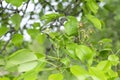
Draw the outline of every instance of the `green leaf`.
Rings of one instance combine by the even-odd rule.
[[[29,49],[37,53],[40,52],[41,53],[45,53],[45,44],[44,47],[42,43],[42,45],[38,43],[38,41],[37,40],[33,40],[32,42],[33,43],[29,45]]]
[[[37,58],[36,55],[32,52],[26,49],[22,49],[15,52],[13,54],[8,57],[6,61],[6,69],[8,69],[9,70],[10,68],[12,68],[12,67],[18,67],[19,66],[19,70],[21,70],[20,68],[23,66],[25,67],[26,64],[26,69],[28,68],[29,70],[30,68],[28,68],[28,65],[30,65],[31,64],[31,66],[34,66],[33,64],[35,63],[33,61],[37,61]],[[23,71],[24,69],[22,70]],[[29,63],[29,64],[28,63]],[[21,65],[21,66],[20,66]]]
[[[19,29],[22,17],[17,13],[15,14],[11,17],[11,20],[14,25],[15,23],[15,29],[18,30]],[[20,1],[15,1],[18,2]]]
[[[104,72],[108,72],[111,68],[111,66],[110,61],[109,61],[105,60],[107,61],[102,61],[98,63],[97,68],[99,70],[103,71]]]
[[[36,67],[31,70],[26,72],[22,75],[17,78],[16,80],[23,80],[21,79],[26,80],[36,80],[37,78],[38,73],[42,71],[46,64],[45,62],[39,61],[39,62]]]
[[[19,65],[18,68],[18,72],[25,72],[31,70],[37,66],[38,62],[39,61],[30,61],[32,62],[27,62]]]
[[[105,38],[101,40],[100,39],[99,44],[105,48],[103,49],[107,49],[105,50],[109,49],[109,51],[112,47],[112,40],[107,38]]]
[[[71,44],[67,44],[66,46],[67,52],[68,55],[74,59],[78,59],[75,53],[75,49],[77,46],[77,44],[73,44],[75,43]]]
[[[110,55],[109,55],[108,59],[111,63],[111,64],[116,66],[119,62],[119,57],[114,54]]]
[[[98,5],[95,0],[87,0],[87,5],[90,10],[95,14],[97,13],[99,7],[98,6]]]
[[[109,54],[110,56],[111,49],[107,48],[105,48],[99,52],[99,58],[102,59],[107,59],[108,57]]]
[[[40,23],[39,22],[35,22],[33,25],[33,28],[40,27]]]
[[[45,59],[46,55],[41,53],[36,53],[37,58],[40,59]]]
[[[37,79],[37,75],[38,73],[32,70],[31,70],[27,72],[25,72],[25,73],[21,75],[17,78],[14,80],[36,80]]]
[[[63,58],[61,61],[64,65],[69,66],[70,64],[70,59],[66,57],[67,58]]]
[[[27,2],[29,0],[24,0],[22,1]]]
[[[105,38],[101,40],[98,42],[107,43],[111,43],[113,41],[111,39]]]
[[[63,80],[63,75],[60,73],[56,73],[58,74],[51,74],[48,79],[49,80]]]
[[[45,25],[46,24],[57,19],[62,16],[63,16],[63,14],[53,13],[49,14],[47,14],[41,17],[42,18],[40,19],[45,21]]]
[[[90,14],[87,14],[86,16],[89,21],[92,22],[97,29],[101,30],[102,26],[100,20],[94,16]]]
[[[10,3],[15,6],[18,7],[22,5],[23,0],[16,0],[18,1],[14,0],[4,0],[8,3]]]
[[[0,79],[1,80],[11,80],[7,77],[3,77],[1,78]]]
[[[39,44],[44,44],[44,43],[46,39],[46,35],[44,34],[40,34],[42,33],[38,34],[36,37],[36,41],[37,40]]]
[[[3,56],[0,56],[0,66],[3,65],[5,65],[5,60]]]
[[[37,78],[37,74],[39,74],[33,71],[30,72],[27,72],[26,77],[25,75],[24,80],[36,80]]]
[[[43,60],[39,60],[39,62],[35,69],[32,70],[38,72],[39,72],[45,69],[43,68],[46,66],[45,57]]]
[[[8,28],[7,27],[0,27],[0,37],[2,37],[6,32],[7,34]]]
[[[94,80],[107,80],[107,78],[104,73],[104,72],[95,67],[90,67],[89,70],[89,72],[91,76]],[[95,78],[97,79],[94,79]]]
[[[87,62],[90,66],[92,63],[92,61],[95,54],[95,52],[93,51],[88,47],[84,45],[80,45],[76,48],[75,52],[78,58],[84,63],[86,63]]]
[[[75,65],[71,67],[70,70],[72,74],[78,78],[78,80],[84,80],[88,77],[89,73],[82,67],[77,65]]]
[[[108,74],[110,78],[114,77],[118,77],[118,73],[116,72],[111,69],[111,70],[108,71]]]
[[[27,30],[28,34],[32,37],[31,38],[35,39],[36,37],[40,32],[39,30],[35,29],[29,29]]]
[[[76,18],[72,16],[69,16],[67,17],[68,21],[64,24],[65,28],[65,31],[67,35],[74,35],[78,33],[78,22]]]
[[[23,40],[23,35],[19,34],[14,34],[16,35],[13,35],[12,39],[12,43],[17,46],[20,46],[22,44]]]

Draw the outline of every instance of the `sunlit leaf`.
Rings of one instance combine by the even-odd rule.
[[[118,73],[114,71],[112,69],[108,71],[109,76],[112,78],[113,77],[118,77]]]
[[[92,63],[92,61],[95,54],[95,52],[93,51],[88,47],[84,45],[80,45],[76,48],[75,52],[77,56],[82,62],[86,63],[87,62],[90,66]]]
[[[78,80],[84,80],[88,77],[89,73],[87,72],[88,71],[83,68],[83,67],[76,65],[75,65],[71,67],[70,70],[72,74],[78,78]]]
[[[75,35],[78,31],[78,22],[76,18],[72,16],[69,16],[67,17],[68,21],[64,24],[65,28],[65,31],[67,35]]]
[[[89,21],[94,24],[95,27],[100,30],[102,29],[102,26],[100,20],[94,16],[90,14],[87,14],[86,16]]]
[[[75,49],[77,46],[77,44],[68,44],[66,45],[67,53],[68,55],[74,59],[77,59],[77,57],[75,53]]]
[[[5,62],[4,57],[0,56],[0,66],[3,65],[5,65]]]
[[[36,38],[36,36],[41,32],[39,30],[35,29],[28,29],[27,31],[31,38],[34,38],[32,39]]]
[[[44,43],[46,39],[46,35],[44,34],[38,34],[36,37],[36,38],[39,43],[39,44],[43,44]]]
[[[3,77],[1,78],[0,79],[1,80],[11,80],[7,77]]]
[[[27,80],[36,80],[37,79],[37,75],[38,73],[32,70],[30,71],[29,71],[25,73],[14,80],[24,80],[22,79]]]
[[[63,80],[63,75],[60,73],[56,73],[58,74],[51,74],[48,78],[48,80]]]
[[[31,72],[27,72],[26,76],[24,76],[24,80],[36,80],[37,78],[37,74],[39,74],[33,71],[29,71]]]
[[[44,55],[46,54],[36,53],[37,58],[40,59],[45,59],[46,56]]]
[[[23,49],[19,50],[15,52],[11,55],[8,57],[6,61],[7,61],[6,64],[7,62],[6,67],[8,69],[14,67],[18,67],[20,65],[25,67],[25,63],[26,64],[28,69],[30,69],[28,66],[29,65],[30,66],[35,66],[32,64],[35,63],[31,61],[34,61],[38,60],[37,59],[36,55],[32,52],[26,49]],[[29,61],[29,64],[28,65],[27,64]],[[30,61],[31,63],[31,65],[30,65]],[[24,65],[23,66],[23,64],[24,64]],[[19,68],[19,70],[20,70],[20,69]],[[23,70],[22,69],[22,71],[23,71]]]
[[[105,60],[107,61],[102,61],[98,63],[97,68],[98,69],[104,72],[108,72],[111,68],[111,66],[110,61]]]
[[[19,65],[18,67],[18,71],[21,72],[23,72],[31,70],[34,68],[35,68],[38,63],[38,61],[33,61],[29,62],[26,62],[24,65],[24,63]]]
[[[17,78],[17,80],[23,80],[21,79],[28,80],[36,80],[38,75],[38,73],[42,71],[46,64],[45,62],[39,61],[39,62],[35,68],[31,70],[26,72],[22,75]]]
[[[22,5],[23,0],[16,0],[18,1],[14,0],[4,0],[9,3],[10,3],[15,6],[18,7]]]
[[[111,39],[105,38],[101,40],[98,42],[107,43],[111,43],[113,41]]]
[[[23,18],[17,13],[15,14],[11,17],[11,20],[14,25],[15,23],[15,28],[16,30],[19,29],[21,20]],[[18,2],[20,1],[15,1]]]
[[[40,27],[40,23],[39,22],[35,22],[33,25],[34,28]]]
[[[64,65],[69,66],[70,65],[70,61],[69,58],[63,58],[61,61]]]
[[[116,66],[120,61],[119,62],[119,57],[113,54],[114,55],[109,55],[108,59],[111,63],[111,64]]]
[[[17,46],[20,46],[22,44],[23,40],[23,35],[19,34],[14,34],[16,35],[13,35],[12,39],[12,43]]]
[[[3,26],[4,27],[0,27],[0,37],[2,37],[8,30],[8,28]]]
[[[41,17],[42,18],[40,19],[45,21],[45,25],[46,24],[57,19],[62,16],[63,16],[63,14],[53,13],[49,14],[47,14]]]
[[[98,6],[96,2],[94,1],[96,0],[87,0],[87,5],[90,10],[95,14],[96,14],[98,10]]]
[[[35,40],[32,42],[33,43],[29,45],[29,49],[33,51],[38,53],[39,51],[41,53],[45,53],[45,44],[44,47],[42,43],[42,45],[40,44],[39,43],[37,40]]]
[[[96,77],[97,79],[95,80],[107,80],[107,78],[104,73],[104,72],[100,70],[95,67],[90,67],[89,70],[90,75],[91,74],[93,78]]]

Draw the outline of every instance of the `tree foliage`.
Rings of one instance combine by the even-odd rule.
[[[120,80],[120,72],[119,49],[120,45],[119,38],[119,21],[120,17],[119,12],[119,7],[120,0],[17,0],[19,1],[13,0],[0,0],[0,80]]]

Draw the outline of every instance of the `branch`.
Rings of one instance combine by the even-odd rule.
[[[42,7],[46,7],[47,4],[54,12],[58,12],[57,11],[53,5],[51,5],[51,3],[45,0],[44,0],[40,2],[42,6]],[[45,5],[44,6],[44,4],[45,4]]]
[[[29,5],[30,0],[28,0],[26,4],[25,11],[24,9],[22,17],[24,17],[27,9],[28,7],[28,3]]]
[[[10,37],[8,41],[6,41],[6,42],[3,46],[0,51],[0,54],[4,53],[2,52],[5,51],[7,46],[11,40],[13,35],[17,32],[16,31],[14,28],[13,29],[9,23],[10,27],[10,30],[6,33],[5,34],[5,35],[9,33],[10,33],[10,36],[8,37]],[[14,32],[14,33],[13,34],[13,32]]]
[[[12,34],[11,33],[10,38],[3,46],[0,52],[1,55],[5,49],[6,51],[6,48],[12,38]]]
[[[16,31],[12,29],[12,30],[9,31],[5,34],[9,33],[12,34],[8,37],[10,37],[8,41],[6,41],[4,45],[2,47],[0,51],[0,55],[1,54],[6,50],[7,46],[11,40],[13,35],[17,32],[18,31]],[[13,9],[7,8],[8,4],[5,8],[2,7],[2,13],[0,14],[4,13],[4,10],[6,10],[15,11],[12,13],[16,13],[16,12],[18,13],[23,10]],[[25,11],[24,9],[22,17],[24,17],[29,3],[31,1],[29,0],[28,0],[26,4]],[[10,15],[7,16],[3,19],[1,20],[7,19]],[[20,27],[18,30],[21,32]],[[13,34],[13,32],[14,32],[14,33]]]
[[[63,11],[63,12],[66,16],[71,15],[74,10],[75,8],[76,10],[81,2],[80,0],[76,1],[78,0],[75,1],[71,1],[68,5]],[[72,4],[74,4],[74,7],[72,9]],[[81,12],[81,11],[82,10],[78,11]]]

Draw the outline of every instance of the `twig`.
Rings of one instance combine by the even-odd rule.
[[[71,1],[73,2],[70,2],[69,6],[68,4],[67,6],[63,11],[63,12],[66,16],[70,15],[73,11],[75,9],[78,7],[81,1],[80,0],[76,2]],[[72,6],[71,6],[74,2],[74,7],[72,9]],[[82,10],[78,11],[81,12],[81,11]]]
[[[24,17],[27,9],[28,7],[28,3],[29,5],[30,0],[28,0],[26,4],[25,11],[24,9],[22,17]]]
[[[12,38],[12,34],[11,33],[10,39],[5,43],[0,52],[1,55],[5,49],[6,51],[6,48]]]
[[[0,0],[0,3],[2,9],[2,0]]]
[[[16,32],[15,29],[12,28],[10,24],[10,29],[6,34],[5,32],[5,36],[7,33],[10,33],[10,36],[8,37],[10,37],[8,41],[6,41],[6,42],[3,46],[0,51],[0,54],[4,53],[2,52],[5,51],[7,46],[11,40],[13,35],[13,31],[15,35]]]

